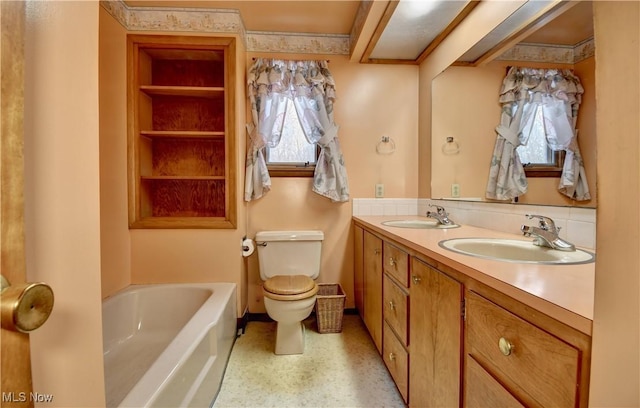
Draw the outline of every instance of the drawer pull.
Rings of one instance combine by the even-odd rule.
[[[389,261],[390,266],[395,266],[397,262],[396,261],[392,256],[391,258],[390,256]]]
[[[419,284],[421,282],[421,278],[417,275],[412,275],[412,280],[414,284]]]
[[[375,250],[374,248],[374,253],[375,255],[379,255],[381,253],[380,249],[376,248]]]
[[[395,305],[393,301],[389,301],[389,306],[390,310],[394,310],[395,309]]]
[[[507,356],[511,355],[512,352],[515,346],[508,340],[503,337],[502,336],[499,340],[499,348],[501,352],[503,355]]]
[[[391,361],[395,361],[396,357],[395,354],[391,352],[390,354],[389,352],[389,360]]]

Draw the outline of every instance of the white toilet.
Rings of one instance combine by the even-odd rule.
[[[258,250],[260,275],[263,282],[263,291],[265,308],[269,316],[277,322],[277,328],[275,354],[302,354],[304,350],[304,326],[302,321],[310,315],[315,304],[318,287],[314,281],[318,277],[320,269],[321,251],[322,242],[324,235],[322,231],[264,231],[257,233],[255,239]]]

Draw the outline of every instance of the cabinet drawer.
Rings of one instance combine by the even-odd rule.
[[[386,322],[384,325],[383,338],[383,359],[393,379],[405,402],[407,402],[408,394],[408,364],[409,355]]]
[[[384,303],[383,301],[384,318],[387,323],[397,334],[400,340],[405,346],[408,345],[408,295],[395,283],[385,274],[384,279],[383,293]]]
[[[523,408],[524,406],[512,395],[495,379],[483,369],[481,365],[472,357],[467,355],[465,364],[466,366],[466,374],[464,382],[464,397],[463,399],[465,408],[478,408],[491,407],[514,408]]]
[[[409,255],[402,250],[384,241],[383,251],[384,259],[384,271],[386,272],[395,278],[406,287],[408,287],[409,267]]]
[[[473,292],[467,292],[467,312],[466,351],[518,399],[528,406],[552,406],[575,407],[577,403],[580,353],[577,349],[502,308]]]

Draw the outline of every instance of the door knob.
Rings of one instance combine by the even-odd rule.
[[[11,285],[6,278],[2,275],[0,290],[0,305],[1,327],[7,330],[16,331],[26,333],[39,328],[48,318],[52,310],[54,301],[54,297],[52,289],[46,283],[26,283]]]

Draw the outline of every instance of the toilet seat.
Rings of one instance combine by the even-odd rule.
[[[313,279],[305,275],[277,275],[266,280],[263,284],[263,296],[276,300],[292,301],[297,300],[306,299],[316,295],[318,291],[318,287]]]

